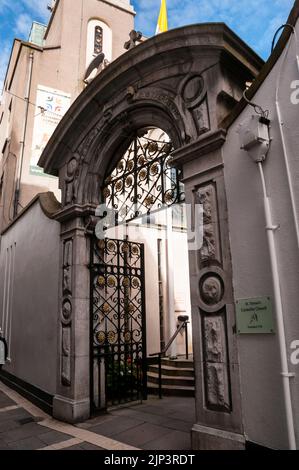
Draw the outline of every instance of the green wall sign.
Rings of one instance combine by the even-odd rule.
[[[237,329],[238,334],[271,334],[275,333],[273,319],[272,306],[270,297],[262,297],[260,298],[246,299],[238,300],[236,303]]]

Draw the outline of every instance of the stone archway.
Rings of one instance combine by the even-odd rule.
[[[200,203],[204,210],[204,245],[190,255],[190,267],[194,354],[196,373],[197,422],[193,429],[193,448],[244,447],[240,394],[238,361],[229,241],[228,236],[226,199],[221,148],[227,136],[220,123],[230,112],[241,97],[245,82],[255,77],[262,64],[258,57],[223,24],[208,25],[195,25],[172,31],[149,40],[120,57],[99,75],[78,98],[54,133],[39,163],[49,173],[58,174],[63,196],[63,209],[56,215],[61,224],[61,310],[58,315],[59,345],[58,387],[54,403],[54,416],[72,422],[89,417],[89,303],[89,241],[86,235],[95,214],[95,208],[101,201],[100,196],[106,172],[115,165],[137,130],[149,126],[161,128],[170,136],[175,149],[172,155],[172,164],[182,169],[186,193],[186,202],[193,208]],[[195,220],[190,220],[190,229],[198,230]]]

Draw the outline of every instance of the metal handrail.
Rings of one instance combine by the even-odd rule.
[[[188,329],[189,317],[187,316],[182,316],[177,318],[180,323],[177,327],[177,329],[161,352],[153,353],[149,355],[150,357],[157,356],[158,356],[159,386],[159,397],[161,400],[162,396],[162,356],[165,356],[166,353],[180,332],[184,329],[185,329],[185,340],[186,356],[186,360],[188,360],[189,356],[188,347],[189,349],[188,342]]]

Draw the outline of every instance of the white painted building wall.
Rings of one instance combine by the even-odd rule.
[[[284,134],[286,138],[291,181],[296,200],[296,210],[299,217],[299,137],[298,126],[299,104],[291,104],[292,82],[299,79],[299,72],[295,57],[299,52],[299,44],[296,45],[295,36],[291,35],[288,46],[252,100],[268,111],[271,122],[271,147],[266,161],[263,165],[273,216],[273,222],[281,226],[275,234],[286,334],[286,345],[289,359],[292,352],[290,348],[291,342],[299,339],[299,253],[291,205],[291,201],[275,103],[277,86],[283,121]],[[228,208],[235,300],[267,296],[271,296],[273,302],[273,291],[263,203],[262,186],[258,168],[245,151],[240,150],[239,136],[237,132],[238,126],[248,119],[254,112],[252,107],[247,106],[230,128],[223,152]],[[275,449],[288,448],[286,424],[278,340],[277,332],[275,335],[239,335],[238,342],[241,370],[242,403],[246,438],[250,441]],[[291,382],[293,409],[297,439],[297,449],[299,445],[299,367],[289,363],[289,368],[295,375]],[[296,31],[299,36],[299,25],[297,21]]]
[[[165,343],[169,342],[170,337],[174,334],[177,323],[177,317],[180,315],[188,315],[191,323],[191,309],[187,235],[185,231],[173,230],[173,251],[169,254],[173,259],[173,271],[172,275],[174,288],[174,311],[170,311],[168,304],[169,277],[167,271],[167,234],[165,224],[160,228],[153,226],[136,226],[134,223],[126,230],[114,228],[107,231],[107,237],[122,239],[127,234],[130,241],[144,244],[145,262],[145,289],[146,311],[147,349],[147,355],[160,352],[160,329],[159,296],[158,255],[158,240],[161,239],[161,268],[163,291],[164,326],[165,338]],[[180,333],[175,342],[177,355],[185,355],[185,334]],[[189,345],[189,353],[192,353],[192,326],[190,322],[188,331]],[[165,215],[162,210],[161,214],[156,216],[156,222],[165,222]],[[171,324],[175,325],[175,329],[171,329]],[[170,314],[174,320],[170,321]]]
[[[1,237],[0,274],[0,326],[8,343],[9,355],[9,360],[4,370],[50,394],[56,394],[57,360],[57,326],[59,271],[60,224],[48,218],[42,210],[38,198]]]

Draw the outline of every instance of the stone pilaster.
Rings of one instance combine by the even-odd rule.
[[[201,222],[195,219],[191,221],[191,226],[194,231],[203,230],[202,244],[189,252],[190,268],[194,357],[195,362],[197,423],[193,426],[192,433],[193,449],[243,449],[245,444],[243,433],[237,347],[235,321],[235,313],[232,284],[232,270],[230,252],[226,199],[221,148],[226,138],[225,132],[221,130],[204,134],[194,143],[184,147],[174,153],[173,162],[183,169],[186,198],[186,203],[192,206],[191,214],[196,214],[195,205],[200,204],[203,212],[203,222],[200,228]]]
[[[56,216],[61,222],[61,255],[60,306],[58,324],[58,362],[57,393],[54,398],[53,409],[53,415],[58,419],[72,423],[82,421],[88,418],[90,414],[90,334],[89,330],[90,320],[90,304],[89,295],[90,289],[89,266],[89,239],[86,235],[83,216],[64,210]]]

